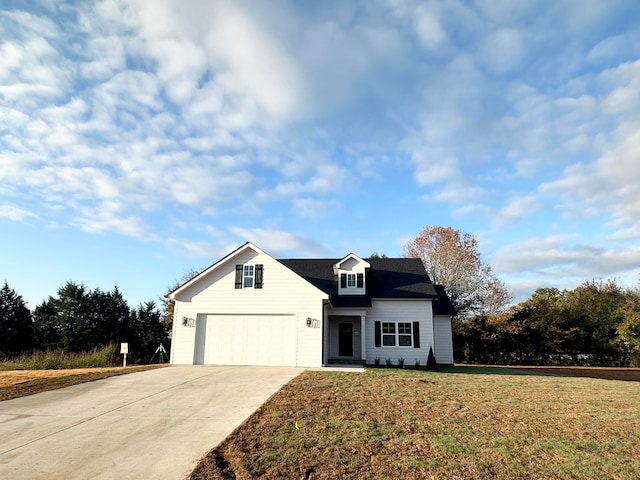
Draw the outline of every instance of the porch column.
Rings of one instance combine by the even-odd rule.
[[[366,333],[365,326],[365,315],[360,314],[360,329],[361,351],[361,358],[365,363],[367,358],[366,351],[366,340],[365,331]]]

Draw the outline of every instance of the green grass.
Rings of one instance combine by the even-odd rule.
[[[0,362],[0,371],[9,370],[73,369],[78,368],[109,367],[118,365],[114,362],[117,347],[114,345],[109,345],[100,349],[94,349],[88,352],[74,353],[76,352],[67,352],[61,349],[42,351],[37,351],[30,354],[4,360]]]
[[[396,478],[539,480],[556,479],[579,480],[607,478],[625,480],[637,480],[640,476],[640,383],[539,375],[520,372],[466,367],[437,372],[391,369],[372,369],[363,374],[334,372],[305,372],[283,388],[208,456],[193,473],[192,479],[233,478],[391,479]]]

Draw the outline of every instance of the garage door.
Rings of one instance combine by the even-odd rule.
[[[295,320],[295,315],[275,315],[269,316],[247,315],[198,315],[196,330],[196,340],[194,356],[194,364],[227,365],[254,365],[295,366],[296,343]]]

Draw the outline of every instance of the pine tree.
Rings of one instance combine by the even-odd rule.
[[[0,353],[6,355],[16,355],[33,348],[34,344],[34,332],[31,314],[22,297],[9,287],[8,283],[5,281],[4,285],[0,290]]]

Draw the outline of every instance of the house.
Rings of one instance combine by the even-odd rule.
[[[426,364],[429,348],[433,348],[438,364],[453,364],[451,317],[455,312],[443,288],[432,284],[420,260],[411,258],[361,258],[352,253],[341,259],[291,259],[277,260],[249,241],[168,294],[169,300],[175,303],[170,361],[176,364],[265,365],[318,367],[338,363],[374,364],[377,358],[383,363],[389,358],[395,365],[402,357],[406,365]]]

